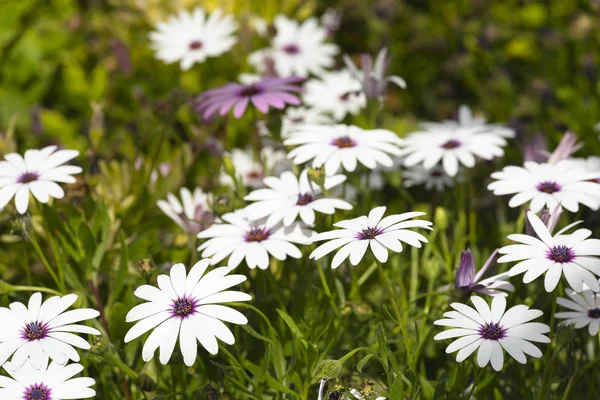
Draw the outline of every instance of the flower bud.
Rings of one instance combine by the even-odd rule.
[[[441,231],[445,231],[447,229],[448,225],[448,219],[447,214],[444,208],[440,207],[436,207],[435,212],[434,219],[434,223],[437,229]]]
[[[141,275],[145,277],[149,277],[156,270],[156,266],[152,260],[153,259],[147,258],[143,258],[145,259],[141,259],[138,263],[138,269]]]
[[[152,392],[156,389],[157,383],[157,374],[156,367],[154,362],[145,363],[139,375],[138,379],[138,383],[141,389],[145,392]]]
[[[224,155],[223,158],[223,165],[225,173],[231,177],[232,179],[236,180],[236,172],[235,167],[229,155]]]
[[[310,167],[308,170],[308,175],[309,179],[320,187],[323,187],[325,183],[325,172],[323,167],[315,168],[317,167]]]
[[[468,249],[462,252],[460,263],[457,272],[455,282],[455,287],[458,289],[470,288],[470,287],[474,281],[476,272],[476,268],[473,256],[471,251]]]

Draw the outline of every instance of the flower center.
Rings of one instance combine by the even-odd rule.
[[[339,148],[348,148],[356,146],[357,143],[354,140],[347,136],[342,136],[335,139],[331,142],[331,144],[338,147]]]
[[[359,234],[358,232],[357,238],[360,240],[371,240],[382,233],[382,230],[376,227],[370,227],[363,229]]]
[[[457,148],[461,146],[461,142],[457,140],[453,139],[448,140],[448,141],[441,145],[442,148],[447,149],[453,149]]]
[[[537,189],[538,191],[550,194],[560,191],[561,189],[560,185],[559,185],[555,182],[550,181],[546,181],[538,184]]]
[[[297,45],[292,43],[284,46],[282,49],[285,53],[290,54],[294,54],[292,55],[298,54],[301,52],[300,47]]]
[[[588,317],[591,318],[596,319],[600,318],[600,308],[596,308],[594,309],[590,309],[588,312]]]
[[[306,205],[310,203],[314,200],[314,198],[311,194],[307,193],[303,194],[298,194],[297,205],[302,206]]]
[[[433,170],[435,171],[431,172],[431,176],[434,177],[440,177],[442,176],[442,172],[438,170]]]
[[[36,384],[31,386],[25,391],[25,395],[24,400],[50,400],[50,394],[51,390],[43,384]]]
[[[481,328],[479,333],[484,339],[491,340],[498,340],[503,338],[505,334],[505,329],[497,323],[491,322],[493,323],[486,324]]]
[[[42,339],[46,336],[46,328],[44,324],[40,322],[36,321],[37,322],[31,322],[26,325],[23,332],[24,338],[30,341]]]
[[[33,182],[31,181],[36,181],[39,177],[39,175],[37,173],[33,172],[25,172],[18,178],[18,182],[23,184]]]
[[[262,89],[253,84],[254,85],[249,85],[244,87],[240,92],[240,96],[247,97],[251,97],[259,94],[262,93]]]
[[[361,92],[357,91],[350,91],[343,94],[339,97],[340,101],[345,102],[349,100],[351,96],[356,95],[357,95]]]
[[[172,308],[172,312],[179,317],[184,318],[195,312],[195,303],[189,299],[185,297],[181,298],[178,298],[173,304]]]
[[[203,46],[203,42],[199,41],[193,41],[189,43],[189,49],[192,50],[197,50],[202,48]]]
[[[289,122],[295,124],[299,124],[304,122],[304,117],[296,117],[294,118],[289,118]]]
[[[556,262],[561,264],[570,262],[574,259],[575,255],[571,248],[563,245],[558,245],[549,250],[548,254],[548,258]]]
[[[270,233],[268,229],[264,228],[256,227],[252,227],[246,234],[245,238],[246,242],[261,242],[269,238]]]

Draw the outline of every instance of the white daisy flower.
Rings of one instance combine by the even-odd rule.
[[[332,119],[320,110],[303,107],[288,107],[282,120],[281,131],[281,139],[288,139],[294,132],[300,129],[305,125],[327,125],[333,123]]]
[[[374,169],[379,164],[388,167],[394,166],[394,162],[390,155],[399,155],[401,151],[398,146],[402,143],[401,139],[391,131],[381,129],[369,130],[364,130],[356,126],[346,125],[338,125],[324,126],[310,125],[302,128],[291,137],[284,141],[284,145],[300,145],[288,153],[288,157],[296,164],[302,164],[312,159],[312,167],[319,167],[324,166],[326,175],[333,175],[342,167],[347,171],[351,172],[355,170],[358,162],[370,169]]]
[[[472,128],[478,128],[481,132],[490,133],[506,138],[512,138],[516,137],[516,132],[512,129],[501,124],[488,124],[485,118],[474,116],[470,108],[466,105],[460,105],[458,112],[458,120],[445,120],[442,122],[431,122],[421,123],[420,125],[430,130],[447,128],[454,129],[461,127]]]
[[[170,271],[170,276],[162,274],[157,277],[158,288],[150,285],[141,285],[133,294],[148,302],[135,306],[126,316],[126,322],[138,321],[126,334],[124,341],[128,343],[152,329],[143,347],[142,358],[146,363],[152,359],[156,350],[160,347],[160,361],[164,366],[170,359],[178,339],[185,364],[192,367],[197,357],[197,341],[211,354],[217,354],[218,348],[217,339],[231,345],[236,341],[231,331],[222,321],[243,325],[248,323],[247,318],[237,310],[219,304],[252,300],[250,295],[241,292],[226,290],[245,281],[247,276],[239,275],[227,275],[231,270],[226,267],[219,267],[205,274],[210,264],[210,259],[203,259],[196,263],[186,276],[186,267],[182,264],[175,264]]]
[[[233,269],[239,265],[244,259],[249,268],[253,269],[257,267],[264,270],[269,267],[269,254],[279,260],[285,260],[288,256],[298,259],[302,257],[302,253],[293,243],[304,244],[313,232],[303,228],[296,224],[289,227],[267,225],[262,221],[249,221],[244,210],[239,210],[232,213],[227,213],[221,217],[224,223],[215,224],[197,236],[202,239],[209,239],[199,247],[197,251],[202,251],[202,257],[211,257],[213,265],[229,256],[228,267]]]
[[[434,340],[441,340],[459,337],[445,349],[448,354],[459,350],[456,357],[456,362],[461,362],[478,349],[477,360],[478,365],[483,368],[490,362],[494,370],[500,371],[504,363],[503,349],[518,362],[522,364],[526,363],[526,354],[536,358],[542,357],[542,352],[530,342],[548,343],[551,341],[544,334],[551,330],[546,324],[530,321],[543,315],[542,311],[528,308],[524,305],[518,305],[506,310],[506,298],[498,296],[494,297],[490,306],[480,297],[472,295],[471,300],[475,308],[459,303],[452,303],[451,307],[455,310],[444,313],[445,319],[434,321],[434,325],[447,326],[454,328],[435,335]]]
[[[95,335],[101,334],[98,330],[84,325],[79,325],[74,323],[98,317],[100,312],[92,309],[78,309],[65,312],[77,299],[77,295],[71,294],[62,297],[56,296],[50,298],[43,303],[41,293],[34,293],[30,298],[27,306],[19,302],[10,303],[9,308],[0,307],[0,365],[4,364],[12,354],[11,366],[19,368],[29,359],[33,368],[40,369],[43,365],[44,354],[48,355],[52,360],[60,364],[65,364],[69,359],[77,362],[81,359],[73,346],[87,350],[91,348],[90,343],[73,333],[83,333]]]
[[[347,114],[356,115],[366,106],[366,97],[363,91],[361,82],[353,76],[349,70],[339,70],[341,71],[327,72],[323,73],[319,79],[312,79],[306,82],[304,86],[303,102],[306,105],[326,113],[331,113],[336,122],[344,119]]]
[[[572,158],[568,159],[567,163],[572,163],[575,167],[580,169],[588,173],[600,173],[600,157],[596,156],[591,156],[587,158]],[[597,178],[592,180],[596,182],[596,183],[600,183],[600,178]]]
[[[49,146],[39,150],[27,150],[23,156],[15,153],[5,154],[4,161],[0,161],[0,209],[6,206],[14,195],[16,208],[19,213],[23,214],[27,211],[30,192],[41,203],[47,203],[50,197],[59,199],[64,197],[64,190],[56,183],[73,183],[77,180],[70,175],[82,173],[81,167],[62,164],[78,156],[79,152],[75,150],[56,150],[57,146]]]
[[[567,325],[574,325],[575,329],[580,329],[587,326],[589,334],[593,336],[597,335],[600,325],[600,294],[593,292],[586,284],[583,291],[579,294],[567,288],[566,293],[571,300],[560,297],[557,298],[557,303],[562,306],[570,310],[570,311],[556,313],[555,317],[566,320],[560,324]]]
[[[158,23],[155,31],[150,33],[151,47],[156,51],[156,58],[169,64],[179,61],[182,70],[188,70],[196,63],[202,63],[209,57],[216,57],[230,50],[238,40],[233,34],[237,29],[237,25],[231,15],[224,16],[221,10],[217,9],[208,16],[203,8],[197,6],[191,13],[183,9],[178,15],[173,15],[165,22]]]
[[[558,232],[553,236],[539,217],[532,212],[528,212],[527,217],[538,238],[521,234],[511,234],[508,238],[519,243],[500,248],[499,253],[505,255],[498,259],[498,262],[520,261],[508,271],[510,277],[526,272],[523,278],[523,283],[529,283],[545,273],[544,285],[547,292],[554,291],[563,272],[572,289],[578,292],[582,292],[584,283],[596,292],[600,291],[600,287],[595,275],[600,275],[600,246],[600,239],[588,239],[592,233],[589,229],[579,229],[571,234],[564,234],[573,224]]]
[[[426,169],[421,166],[415,166],[404,171],[403,172],[403,186],[408,187],[424,185],[425,189],[429,191],[434,188],[438,191],[442,192],[445,188],[454,186],[454,179],[447,174],[442,166],[438,164],[430,169]]]
[[[427,130],[410,133],[405,139],[402,156],[405,156],[404,165],[410,168],[420,163],[426,169],[430,169],[440,162],[447,174],[453,177],[457,175],[459,168],[459,163],[468,168],[474,167],[476,163],[476,156],[486,160],[491,160],[504,154],[502,147],[508,144],[504,138],[494,133],[483,130],[479,127],[428,126],[421,124]]]
[[[210,193],[205,193],[199,188],[195,188],[193,194],[185,187],[180,189],[181,202],[173,193],[167,193],[167,200],[161,200],[157,201],[157,206],[168,216],[183,229],[190,234],[197,234],[212,224],[215,219],[214,215],[209,205],[211,197]]]
[[[270,147],[264,147],[261,151],[262,162],[254,160],[250,152],[239,149],[233,149],[229,154],[237,175],[245,186],[256,188],[262,187],[264,177],[271,174],[276,174],[290,169],[289,161],[288,163],[285,152],[281,150],[275,150]],[[220,177],[221,184],[233,187],[235,182],[222,169]]]
[[[388,248],[395,252],[399,252],[403,250],[402,242],[418,248],[422,247],[421,242],[428,243],[427,239],[422,235],[406,228],[422,228],[431,230],[431,222],[423,220],[412,220],[412,218],[426,214],[421,212],[411,212],[392,215],[382,218],[386,209],[384,205],[371,210],[368,216],[362,216],[354,219],[341,221],[333,225],[341,229],[320,233],[311,237],[311,242],[330,240],[315,249],[310,255],[310,259],[319,259],[339,248],[331,263],[333,269],[337,268],[346,258],[350,257],[350,263],[355,266],[363,259],[368,246],[378,261],[384,264],[388,259]]]
[[[588,173],[567,160],[563,160],[555,164],[529,162],[525,162],[524,167],[508,166],[499,172],[495,172],[490,176],[497,180],[488,185],[488,189],[493,191],[495,195],[515,194],[509,201],[509,207],[517,207],[530,201],[529,207],[532,211],[538,212],[545,206],[549,209],[553,209],[559,204],[571,212],[578,212],[580,203],[594,210],[598,210],[600,206],[600,184],[590,180],[600,179],[600,171]]]
[[[88,377],[71,378],[82,371],[84,367],[80,364],[74,364],[64,365],[54,362],[49,363],[49,357],[44,355],[42,359],[42,365],[39,369],[35,369],[28,363],[18,368],[12,363],[6,363],[3,367],[10,376],[0,376],[0,398],[4,400],[52,400],[93,398],[96,394],[95,390],[89,387],[95,384],[95,380]]]
[[[245,201],[255,201],[255,203],[248,205],[245,209],[246,214],[250,220],[255,221],[267,217],[266,225],[274,226],[283,220],[283,226],[290,227],[298,217],[307,225],[312,226],[315,221],[315,211],[325,214],[334,214],[337,209],[348,210],[352,209],[352,205],[345,201],[335,198],[321,197],[321,189],[314,183],[309,182],[308,171],[304,169],[299,178],[292,172],[285,172],[279,177],[268,177],[263,180],[267,188],[255,190],[245,197]],[[327,177],[324,186],[328,186]]]
[[[274,68],[278,75],[283,77],[292,76],[306,77],[312,74],[319,75],[335,64],[335,56],[339,53],[339,47],[334,44],[325,42],[328,35],[326,30],[320,26],[316,18],[310,18],[301,23],[297,21],[290,19],[283,15],[277,15],[274,20],[274,26],[277,32],[272,41],[272,55],[274,62]]]

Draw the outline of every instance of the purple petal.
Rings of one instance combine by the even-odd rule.
[[[238,119],[243,115],[246,109],[249,102],[249,98],[243,98],[239,100],[235,106],[234,111],[234,117]]]
[[[254,105],[257,109],[263,113],[267,113],[269,108],[268,95],[269,94],[264,94],[260,95],[252,96],[251,100]]]
[[[470,249],[466,249],[468,250],[462,252],[461,259],[457,272],[455,282],[455,288],[468,287],[472,285],[474,281],[476,269],[473,257]]]

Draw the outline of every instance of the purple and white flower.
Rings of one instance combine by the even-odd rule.
[[[355,78],[361,82],[363,90],[367,98],[377,99],[382,100],[387,92],[388,84],[393,83],[404,90],[407,86],[404,79],[396,75],[386,76],[387,71],[391,62],[391,58],[387,54],[387,48],[383,48],[379,51],[374,64],[372,55],[366,54],[361,54],[361,67],[360,71],[349,56],[345,55],[344,59],[345,64]]]
[[[200,188],[195,188],[193,193],[188,189],[184,187],[180,191],[181,202],[173,193],[167,193],[167,200],[159,200],[156,205],[168,216],[183,229],[187,232],[195,235],[205,229],[213,223],[215,219],[214,215],[209,205],[211,195],[203,192]]]
[[[353,115],[357,115],[366,105],[366,97],[363,91],[361,82],[353,76],[349,70],[341,70],[339,71],[325,72],[318,78],[310,79],[305,83],[304,88],[303,101],[305,105],[325,113],[331,114],[335,121],[342,121],[348,114]]]
[[[494,297],[490,307],[481,297],[472,296],[471,301],[476,308],[460,303],[452,303],[451,307],[455,310],[444,313],[445,319],[434,321],[435,325],[453,327],[436,335],[433,340],[441,340],[459,337],[446,348],[446,353],[452,353],[458,350],[456,361],[461,362],[478,349],[477,362],[482,369],[490,362],[494,370],[500,371],[504,363],[503,349],[520,364],[526,364],[526,354],[536,358],[542,357],[542,352],[530,342],[549,343],[550,339],[544,335],[551,329],[545,324],[530,321],[543,315],[542,311],[528,308],[524,305],[518,305],[506,310],[506,298],[499,296]]]
[[[477,273],[474,258],[469,248],[462,252],[460,263],[457,272],[455,282],[455,287],[467,295],[476,292],[492,296],[506,296],[515,289],[513,285],[506,280],[510,276],[506,273],[502,273],[482,280],[483,276],[493,262],[499,250],[493,252],[479,271]]]
[[[177,264],[172,267],[169,275],[161,275],[157,277],[158,288],[150,285],[142,285],[133,293],[138,297],[148,302],[136,306],[130,310],[126,317],[127,322],[138,321],[126,334],[124,341],[128,343],[153,329],[142,348],[142,359],[147,362],[152,359],[156,350],[160,348],[160,361],[164,366],[170,359],[178,339],[185,364],[192,367],[197,357],[197,341],[211,354],[217,354],[218,348],[217,339],[231,345],[235,343],[235,339],[230,330],[222,321],[243,325],[249,322],[244,315],[222,303],[238,302],[251,300],[251,296],[243,292],[226,290],[247,280],[245,275],[227,275],[232,271],[228,267],[218,267],[207,273],[211,260],[203,259],[195,264],[186,276],[186,267],[182,264]]]
[[[589,334],[593,336],[597,335],[600,325],[600,294],[593,292],[586,284],[581,294],[568,289],[565,291],[570,299],[558,297],[556,303],[570,310],[568,311],[555,313],[555,318],[566,319],[560,324],[565,325],[574,325],[574,329],[580,329],[587,326]]]

